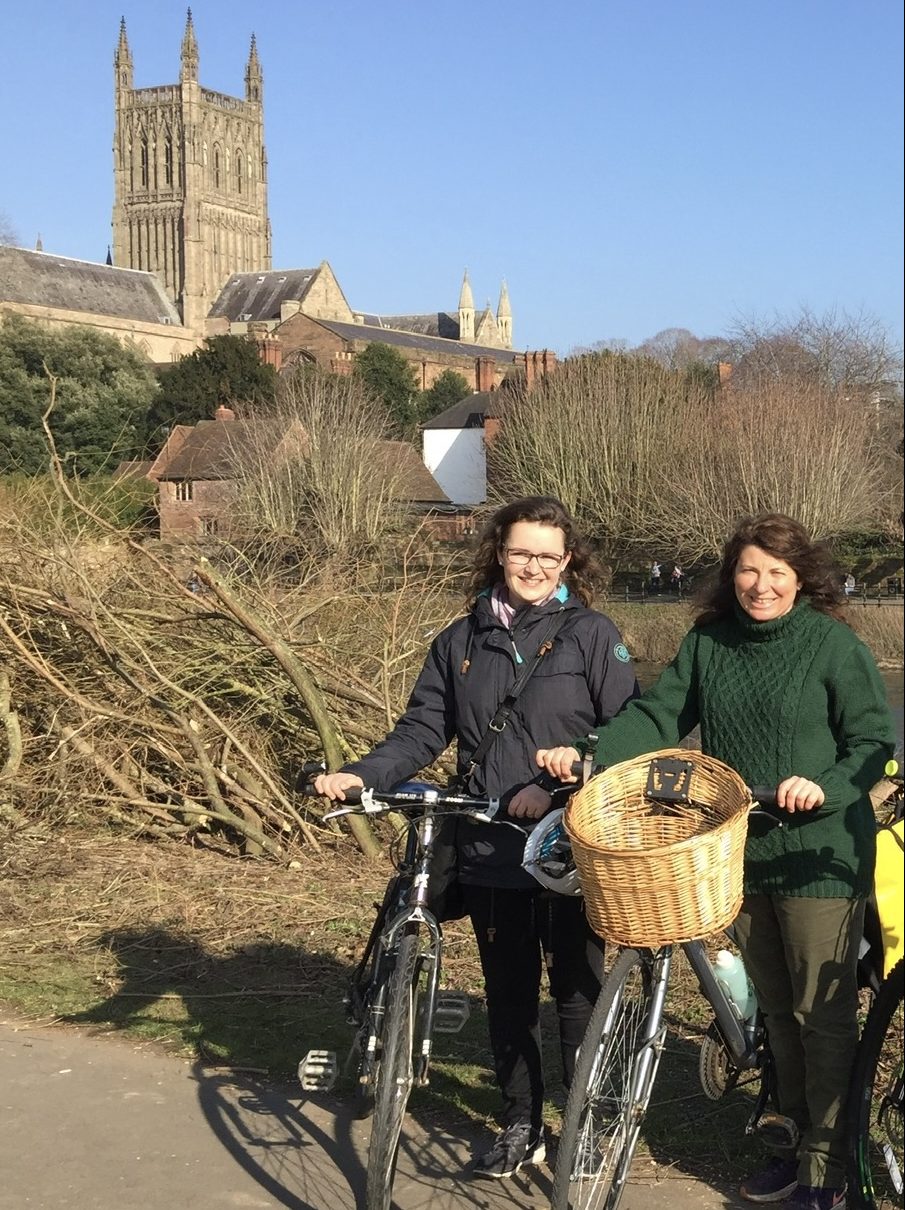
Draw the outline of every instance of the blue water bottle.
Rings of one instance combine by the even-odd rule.
[[[757,1001],[742,960],[739,956],[723,948],[717,953],[713,966],[714,973],[717,982],[722,988],[740,1021],[746,1024],[751,1024],[757,1011]]]

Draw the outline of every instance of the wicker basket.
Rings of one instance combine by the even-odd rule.
[[[738,774],[721,762],[696,751],[673,749],[648,754],[613,766],[588,781],[571,799],[564,816],[592,929],[606,940],[621,944],[655,948],[708,935],[727,926],[736,916],[742,900],[742,870],[750,794]],[[688,802],[662,803],[646,796],[652,761],[673,758],[693,762],[687,789]]]

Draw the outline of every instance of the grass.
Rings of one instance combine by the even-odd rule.
[[[325,850],[297,870],[233,858],[215,851],[136,841],[106,833],[37,830],[6,839],[0,874],[0,1000],[31,1019],[66,1023],[98,1032],[121,1032],[211,1064],[255,1071],[278,1080],[292,1080],[298,1061],[309,1049],[335,1049],[342,1065],[352,1037],[341,1004],[349,974],[361,951],[388,870],[380,863],[364,863],[349,841],[324,837]],[[698,1045],[709,1019],[690,972],[680,958],[670,994],[671,1034],[639,1150],[653,1163],[671,1165],[700,1176],[733,1179],[749,1166],[756,1149],[742,1137],[749,1096],[738,1090],[716,1106],[705,1100],[696,1076]],[[431,1088],[414,1093],[410,1111],[455,1130],[467,1121],[491,1125],[500,1105],[490,1065],[476,949],[466,921],[444,926],[446,984],[469,994],[473,1012],[462,1033],[437,1035]],[[546,1000],[541,1008],[549,1089],[546,1119],[555,1131],[562,1105],[554,1007]],[[348,1095],[351,1080],[344,1074],[338,1092]]]

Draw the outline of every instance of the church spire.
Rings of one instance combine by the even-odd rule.
[[[505,278],[502,283],[497,310],[497,322],[501,340],[505,348],[512,348],[512,314],[507,285]]]
[[[125,19],[123,15],[120,25],[119,39],[114,58],[115,75],[117,88],[131,89],[133,85],[133,64],[127,36]]]
[[[263,76],[257,50],[255,33],[252,33],[249,54],[245,74],[245,92],[247,101],[261,102],[262,96]]]
[[[191,7],[187,11],[186,25],[181,50],[181,68],[180,77],[182,81],[197,81],[198,77],[199,58],[198,47],[195,35]]]
[[[460,341],[474,342],[474,303],[467,268],[464,273],[460,294],[458,307],[459,327],[459,337]]]

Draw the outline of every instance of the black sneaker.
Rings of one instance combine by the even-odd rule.
[[[542,1132],[525,1122],[519,1122],[509,1127],[498,1135],[492,1147],[476,1160],[473,1171],[475,1176],[497,1179],[507,1178],[516,1174],[523,1166],[542,1162],[545,1157],[545,1145]]]
[[[797,1174],[798,1164],[797,1159],[785,1159],[774,1155],[764,1169],[743,1181],[739,1190],[740,1196],[746,1200],[761,1203],[771,1203],[783,1201],[796,1190],[798,1185]]]

